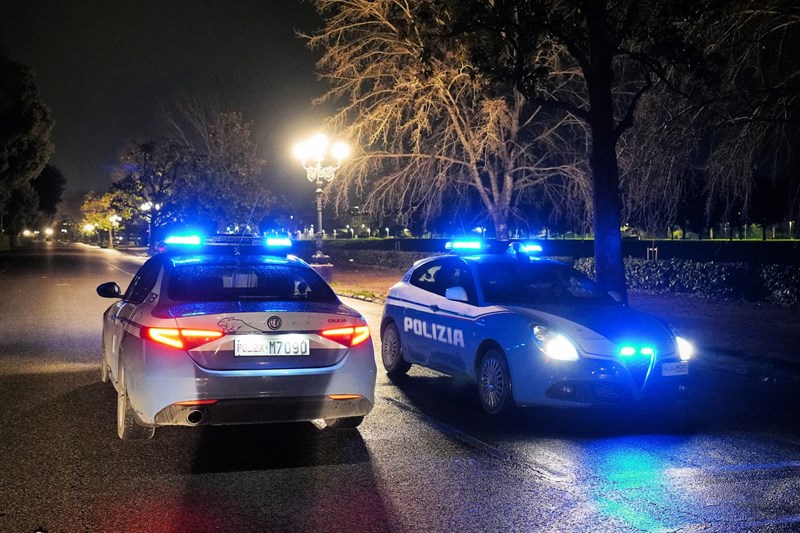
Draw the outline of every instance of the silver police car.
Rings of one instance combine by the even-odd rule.
[[[564,263],[537,257],[540,245],[515,243],[503,254],[482,253],[480,241],[447,243],[454,253],[420,260],[389,290],[381,323],[382,362],[390,377],[400,377],[415,363],[451,375],[467,376],[477,383],[479,399],[485,411],[494,415],[514,405],[584,406],[635,402],[649,397],[681,399],[686,393],[689,364],[694,346],[665,321],[617,302],[612,296],[601,291],[592,280]]]
[[[117,299],[103,315],[101,379],[112,383],[117,392],[117,430],[123,440],[152,438],[155,427],[173,425],[193,426],[324,420],[329,427],[357,427],[373,407],[376,371],[370,331],[363,316],[341,302],[324,280],[306,262],[285,253],[290,243],[284,239],[263,240],[238,237],[228,242],[205,242],[197,235],[167,238],[167,251],[155,255],[145,262],[123,294],[115,282],[104,283],[97,288],[99,296]]]

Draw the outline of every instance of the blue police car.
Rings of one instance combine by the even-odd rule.
[[[505,254],[484,253],[481,242],[447,243],[453,253],[420,260],[389,290],[381,323],[382,362],[390,377],[401,377],[414,363],[451,375],[467,376],[477,383],[480,402],[487,412],[494,415],[514,405],[580,406],[628,403],[651,397],[681,397],[685,394],[689,363],[695,348],[664,320],[621,304],[611,295],[600,290],[592,280],[564,263],[535,256],[541,246],[513,243]]]

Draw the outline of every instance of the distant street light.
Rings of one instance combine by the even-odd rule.
[[[114,235],[113,233],[115,228],[119,226],[119,224],[123,218],[116,214],[109,215],[109,221],[111,222],[111,226],[109,228],[109,248],[114,248],[113,240],[114,242]]]
[[[153,203],[149,201],[146,201],[139,206],[140,211],[145,212],[142,216],[147,222],[148,247],[150,252],[154,251],[155,247],[152,239],[153,233],[155,216],[151,212],[151,210],[160,211],[162,205],[159,203]]]
[[[302,163],[309,181],[316,184],[316,205],[317,211],[316,240],[316,252],[311,261],[320,264],[328,263],[328,257],[322,252],[323,230],[322,218],[323,196],[323,187],[325,183],[334,180],[335,172],[341,167],[341,161],[349,156],[350,152],[349,146],[342,142],[335,142],[329,149],[329,140],[324,134],[316,134],[309,139],[296,145],[293,150],[294,154]],[[323,162],[329,154],[337,161],[335,165],[323,166]],[[312,164],[307,162],[316,161]]]

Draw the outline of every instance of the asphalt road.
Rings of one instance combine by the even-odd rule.
[[[0,253],[0,532],[161,531],[643,531],[800,531],[800,391],[796,382],[737,376],[700,364],[692,367],[693,400],[686,407],[657,410],[524,410],[498,419],[482,414],[473,385],[415,367],[404,381],[394,384],[379,370],[376,407],[357,431],[320,430],[310,424],[215,428],[160,428],[148,443],[124,443],[115,436],[115,394],[111,386],[99,382],[100,316],[110,302],[96,296],[94,288],[105,280],[126,284],[142,259],[92,247],[46,244],[34,249]],[[365,314],[376,332],[381,310],[377,304],[346,300]]]

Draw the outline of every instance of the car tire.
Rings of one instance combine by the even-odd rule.
[[[477,370],[477,377],[479,397],[483,409],[488,413],[494,415],[510,410],[514,403],[512,393],[512,383],[509,368],[505,356],[499,349],[491,348],[482,355]]]
[[[391,377],[399,377],[405,375],[411,367],[411,364],[404,360],[402,352],[402,346],[399,332],[394,322],[389,322],[384,328],[381,335],[381,357],[383,365],[387,373]]]
[[[364,416],[355,416],[353,417],[348,417],[333,419],[325,419],[325,423],[328,428],[337,429],[357,428],[364,420]]]
[[[109,372],[108,367],[105,361],[105,357],[101,361],[100,378],[102,383],[107,383],[109,379]]]
[[[124,383],[120,382],[120,388],[122,392],[118,392],[117,407],[117,429],[119,438],[125,441],[150,440],[154,435],[155,428],[142,426],[137,423]]]

